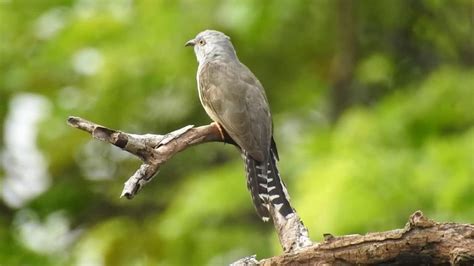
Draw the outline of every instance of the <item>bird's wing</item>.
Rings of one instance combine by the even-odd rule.
[[[236,143],[257,161],[267,161],[272,135],[272,127],[271,116],[267,99],[262,86],[258,80],[247,67],[239,62],[219,62],[211,61],[202,66],[198,75],[198,84],[201,95],[201,100],[204,107],[213,120],[219,123],[233,139]]]

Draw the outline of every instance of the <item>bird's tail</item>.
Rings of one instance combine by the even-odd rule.
[[[276,165],[276,160],[279,158],[275,148],[272,147],[268,162],[264,162],[262,163],[255,160],[244,151],[243,154],[245,160],[245,164],[247,179],[247,186],[251,194],[254,205],[258,214],[264,222],[270,220],[270,208],[273,208],[279,212],[283,217],[288,218],[288,215],[294,213],[294,210],[290,204],[289,200],[290,200],[286,187],[280,175]]]

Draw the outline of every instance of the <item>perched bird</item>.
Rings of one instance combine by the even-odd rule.
[[[289,202],[289,197],[284,184],[280,177],[276,164],[278,153],[273,137],[272,119],[268,102],[263,86],[251,71],[243,64],[239,60],[229,37],[222,33],[214,30],[207,30],[200,33],[193,39],[189,41],[184,45],[193,47],[198,62],[197,79],[199,98],[205,110],[212,120],[231,137],[240,149],[245,162],[247,179],[247,186],[250,191],[254,205],[259,216],[266,222],[270,219],[271,207],[287,219],[295,212]]]

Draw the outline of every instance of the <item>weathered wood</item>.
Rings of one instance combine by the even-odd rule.
[[[438,223],[428,219],[418,210],[412,215],[404,228],[385,232],[369,233],[365,235],[351,235],[338,237],[326,236],[325,241],[294,253],[285,254],[260,261],[259,265],[366,265],[370,264],[399,265],[474,265],[474,224]]]
[[[90,133],[94,138],[114,145],[140,158],[143,162],[139,169],[126,181],[121,196],[130,199],[134,197],[142,187],[152,179],[158,172],[161,165],[162,165],[177,153],[193,145],[213,141],[227,142],[222,139],[220,133],[214,124],[195,128],[194,126],[189,125],[165,135],[148,134],[140,135],[127,133],[105,127],[78,117],[68,117],[68,124],[74,127]]]

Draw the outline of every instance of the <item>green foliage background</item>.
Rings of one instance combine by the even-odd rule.
[[[281,156],[280,168],[294,203],[316,242],[327,232],[337,235],[401,228],[410,214],[419,209],[435,220],[473,223],[474,219],[474,25],[472,0],[368,1],[328,0],[306,1],[255,1],[77,0],[2,0],[0,5],[0,182],[3,196],[0,202],[0,265],[222,265],[256,252],[259,258],[279,254],[281,250],[271,224],[263,224],[255,214],[246,188],[242,162],[237,151],[229,145],[211,144],[198,146],[181,153],[165,166],[157,177],[132,201],[119,199],[122,184],[140,164],[138,160],[109,145],[94,141],[87,135],[66,125],[67,115],[80,116],[110,127],[137,133],[164,133],[188,124],[200,125],[210,122],[199,102],[195,83],[196,61],[192,51],[183,47],[185,42],[206,28],[221,30],[231,37],[241,60],[252,69],[265,86],[274,116],[275,133]],[[47,170],[44,189],[14,207],[4,196],[16,192],[7,184],[23,172],[25,187],[37,186],[28,177],[37,176],[37,166],[23,163],[31,154],[12,144],[11,137],[22,131],[9,131],[13,125],[22,126],[12,113],[29,111],[43,113],[30,138],[18,141],[37,148]],[[17,104],[18,97],[32,97],[42,102],[42,109]],[[9,159],[15,151],[22,155],[14,160]]]

